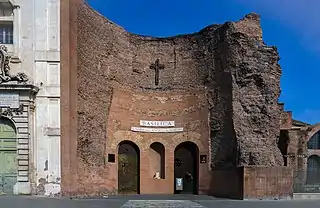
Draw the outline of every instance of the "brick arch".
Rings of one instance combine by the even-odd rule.
[[[113,138],[111,143],[109,143],[111,149],[116,150],[114,149],[118,149],[118,145],[123,141],[130,141],[136,144],[140,150],[140,151],[144,148],[143,141],[143,137],[139,134],[135,132],[127,131],[118,131],[114,133],[114,138]]]
[[[198,146],[199,150],[200,151],[204,149],[205,149],[203,144],[201,140],[201,136],[199,133],[193,132],[188,132],[180,133],[172,137],[172,144],[170,144],[164,139],[160,137],[154,137],[150,139],[146,140],[139,133],[130,131],[118,131],[114,133],[111,143],[108,143],[111,149],[117,149],[118,145],[120,142],[125,140],[134,142],[139,148],[141,150],[145,150],[149,149],[150,145],[155,142],[158,142],[163,144],[166,149],[174,149],[181,143],[189,141],[194,143]]]
[[[319,123],[314,126],[312,128],[308,133],[306,137],[307,142],[318,132],[320,131],[320,123]]]
[[[320,181],[319,175],[320,159],[319,155],[318,155],[313,154],[309,156],[307,160],[307,178],[306,183],[309,184],[318,184]]]
[[[152,138],[145,143],[145,147],[143,148],[147,149],[147,148],[149,149],[151,145],[152,144],[156,142],[161,143],[164,147],[165,149],[169,148],[168,149],[170,148],[170,144],[164,139],[160,137],[154,137]]]
[[[172,139],[173,145],[170,145],[170,147],[172,147],[174,149],[180,144],[187,141],[192,142],[198,146],[199,152],[203,151],[205,149],[203,144],[201,140],[201,135],[199,133],[193,132],[186,132],[179,134],[175,135]]]

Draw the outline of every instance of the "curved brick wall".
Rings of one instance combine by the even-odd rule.
[[[77,179],[65,186],[65,190],[73,188],[74,193],[84,193],[97,194],[116,187],[115,170],[105,163],[105,157],[111,150],[110,144],[120,132],[141,119],[180,119],[180,124],[186,126],[186,130],[200,135],[200,143],[210,148],[211,168],[248,165],[281,166],[283,162],[281,154],[276,144],[279,131],[279,111],[277,102],[280,92],[280,82],[281,70],[278,64],[278,54],[275,47],[267,47],[262,40],[262,34],[258,15],[251,14],[237,22],[209,26],[198,33],[168,38],[157,38],[138,36],[129,33],[97,13],[84,3],[78,3],[76,16],[77,34],[70,32],[70,39],[75,38],[76,50],[72,54],[76,56],[77,68],[72,69],[73,73],[77,72],[76,88],[77,92],[76,119],[77,157],[72,159],[77,163]],[[154,72],[149,67],[158,57],[166,69],[161,70],[159,87],[154,85]],[[129,116],[122,115],[115,109],[126,109]],[[143,106],[138,105],[137,97],[145,97]],[[161,111],[162,115],[148,114],[152,111]],[[166,103],[170,107],[164,108],[162,103]],[[171,100],[173,96],[179,100]],[[137,145],[144,145],[144,141]],[[175,149],[171,145],[168,149]]]

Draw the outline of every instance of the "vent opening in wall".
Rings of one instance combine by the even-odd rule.
[[[108,154],[108,162],[111,163],[115,163],[115,154]]]

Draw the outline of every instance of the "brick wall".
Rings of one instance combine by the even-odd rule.
[[[292,112],[290,111],[281,111],[280,118],[280,129],[291,129],[292,127]]]
[[[292,198],[293,190],[293,173],[292,169],[285,167],[240,167],[236,168],[221,170],[214,170],[212,171],[210,188],[209,192],[212,196],[225,198],[244,199],[287,199]]]
[[[244,167],[243,172],[243,191],[244,189],[243,196],[244,199],[285,199],[292,198],[293,190],[293,173],[291,168],[281,167]]]
[[[251,14],[237,22],[220,25],[212,25],[195,34],[165,38],[142,37],[128,33],[93,10],[80,0],[65,0],[61,6],[61,43],[62,47],[61,60],[61,104],[62,114],[61,118],[62,190],[63,194],[84,194],[97,195],[114,189],[117,183],[116,168],[104,163],[107,153],[116,151],[118,142],[126,136],[120,132],[127,131],[131,125],[136,125],[140,118],[167,119],[177,120],[179,125],[191,130],[185,132],[183,136],[172,136],[161,135],[163,143],[168,142],[166,154],[172,157],[173,146],[186,139],[193,141],[197,144],[201,152],[209,154],[212,167],[227,167],[241,165],[247,165],[252,161],[254,165],[279,166],[283,164],[281,153],[275,144],[279,130],[279,109],[277,103],[280,92],[280,82],[281,70],[277,62],[279,58],[276,48],[267,46],[261,41],[262,36],[259,15]],[[165,192],[172,191],[172,177],[157,190],[153,190],[147,184],[157,183],[146,177],[141,183],[141,188],[145,193],[154,191]],[[154,85],[154,71],[149,67],[158,57],[165,68],[160,71],[159,87]],[[209,174],[205,173],[209,164],[205,164],[200,174],[204,179],[199,185],[200,192],[205,193],[208,189],[206,181],[211,181]],[[151,135],[142,141],[135,141],[145,151],[153,140]],[[138,140],[138,135],[127,132],[129,140]],[[150,174],[146,166],[141,165],[141,174]],[[172,172],[172,165],[169,158],[167,170]],[[170,97],[176,97],[174,101],[168,101]],[[179,99],[186,100],[180,103]],[[147,160],[149,157],[140,157]],[[159,140],[160,134],[155,140]]]
[[[216,197],[227,198],[239,199],[243,199],[243,168],[232,168],[230,169],[212,170],[211,175],[209,194]]]
[[[126,140],[133,141],[140,149],[141,166],[140,171],[140,190],[142,194],[153,193],[173,193],[174,175],[173,176],[174,162],[174,150],[181,142],[190,141],[196,144],[199,149],[199,154],[209,155],[208,134],[208,108],[205,99],[205,91],[202,90],[189,92],[187,91],[155,92],[131,91],[117,89],[113,93],[113,98],[109,112],[107,132],[109,136],[106,145],[106,152],[109,153],[117,154],[117,147],[120,142]],[[139,127],[139,120],[175,120],[175,127],[184,127],[184,133],[146,133],[130,132],[132,126]],[[155,172],[152,171],[152,164],[156,162],[152,160],[150,152],[150,147],[154,142],[158,142],[164,145],[165,153],[165,178],[160,180],[153,179]],[[113,187],[117,188],[117,163],[112,164],[108,164],[108,169],[109,175],[104,175],[109,181],[108,186],[111,182]],[[200,164],[199,171],[199,186],[203,189],[208,189],[206,180],[208,172],[208,164]]]

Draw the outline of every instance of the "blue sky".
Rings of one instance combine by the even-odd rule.
[[[260,14],[264,41],[269,45],[273,45],[277,46],[281,58],[280,62],[283,72],[281,82],[282,94],[279,101],[284,102],[286,110],[293,111],[293,118],[313,124],[320,122],[320,9],[320,0],[160,0],[88,0],[89,4],[99,12],[128,31],[136,34],[156,36],[161,37],[196,32],[210,24],[221,23],[232,20],[238,20],[248,13],[255,12]]]

